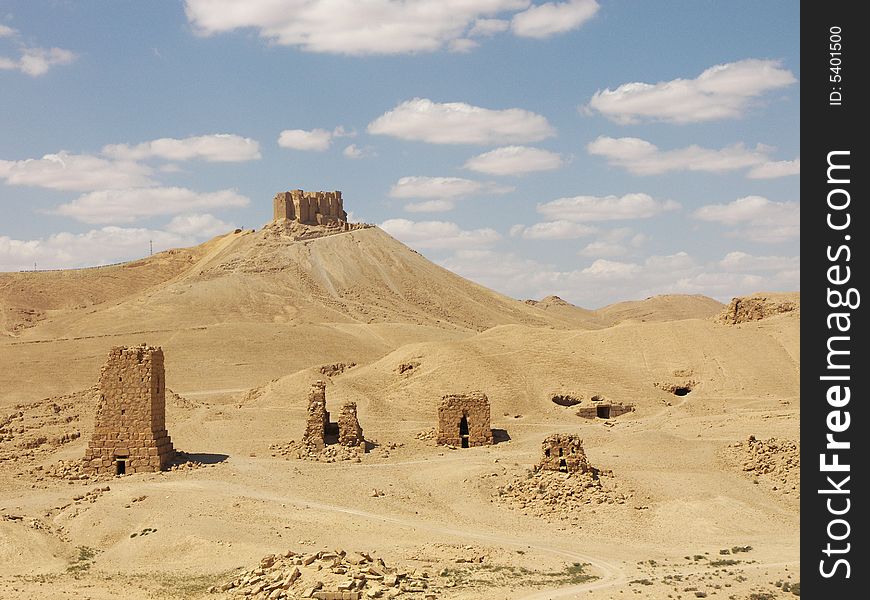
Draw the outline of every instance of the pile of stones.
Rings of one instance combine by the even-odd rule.
[[[415,570],[410,572],[387,566],[383,560],[364,552],[324,551],[312,553],[297,553],[289,550],[283,554],[269,554],[262,558],[258,567],[241,573],[232,580],[208,590],[212,593],[223,592],[253,600],[293,600],[303,598],[314,598],[320,600],[366,600],[372,598],[418,598],[422,600],[432,600],[437,598],[437,592],[428,573]]]
[[[546,470],[536,470],[532,469],[512,482],[497,488],[495,495],[497,501],[509,507],[530,515],[558,520],[578,520],[590,505],[613,504],[624,504],[629,497],[615,489],[611,471],[592,471],[570,474]]]
[[[766,440],[757,439],[751,435],[746,442],[738,442],[730,445],[725,451],[731,463],[736,463],[745,472],[753,476],[755,482],[759,484],[762,479],[775,491],[790,495],[796,498],[800,498],[800,448],[799,443],[787,440],[781,440],[773,437]]]

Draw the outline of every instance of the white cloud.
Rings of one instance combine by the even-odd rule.
[[[800,234],[800,210],[798,202],[774,202],[760,196],[747,196],[725,204],[713,204],[704,206],[696,210],[693,216],[698,219],[737,228],[731,233],[757,242],[775,243],[797,238]]]
[[[278,145],[285,148],[307,151],[325,151],[330,147],[333,135],[332,132],[322,129],[314,129],[309,131],[300,129],[284,130],[280,133],[278,140]]]
[[[404,210],[408,212],[446,212],[455,209],[455,202],[452,200],[428,200],[426,201],[408,203],[404,206]]]
[[[152,171],[148,166],[129,161],[113,161],[89,155],[78,155],[62,151],[55,154],[48,154],[39,159],[29,159],[17,161],[0,160],[0,177],[11,185],[33,186],[59,190],[85,191],[110,188],[114,189],[147,186],[155,184],[150,178]]]
[[[464,168],[479,172],[495,175],[519,175],[532,172],[551,170],[557,169],[563,165],[563,160],[560,154],[537,148],[522,146],[506,146],[472,157],[465,162]]]
[[[490,182],[482,182],[462,178],[448,177],[409,176],[400,178],[390,189],[389,195],[394,198],[414,198],[453,199],[478,194],[498,194],[511,192],[515,188],[508,186],[503,186]]]
[[[227,233],[235,228],[232,224],[225,222],[210,214],[194,214],[178,215],[173,218],[166,227],[168,231],[177,234],[198,237],[212,237]]]
[[[578,28],[595,15],[600,7],[595,0],[569,0],[564,2],[548,2],[543,4],[530,6],[527,10],[514,15],[511,22],[511,30],[516,36],[536,38],[546,38]]]
[[[601,231],[598,235],[598,239],[588,244],[577,253],[581,256],[598,258],[622,256],[629,253],[631,249],[636,249],[642,246],[648,238],[645,234],[639,233],[635,233],[631,228],[625,227]]]
[[[508,30],[510,26],[510,22],[508,20],[500,19],[477,19],[468,33],[469,37],[489,37]]]
[[[718,262],[718,266],[722,269],[729,272],[760,272],[775,271],[799,271],[800,267],[800,258],[797,256],[792,257],[778,256],[754,256],[741,251],[734,251],[727,254],[722,260]]]
[[[629,277],[633,277],[642,271],[641,266],[633,263],[627,263],[607,260],[605,259],[597,259],[588,267],[580,271],[580,273],[595,279],[623,279]]]
[[[304,51],[352,55],[391,54],[430,52],[447,47],[451,42],[464,37],[469,27],[473,30],[479,19],[490,19],[527,8],[530,0],[368,0],[364,3],[357,0],[247,0],[242,8],[235,0],[185,0],[186,17],[199,35],[211,35],[239,29],[254,29],[263,38],[281,45],[299,47]]]
[[[675,123],[688,123],[741,117],[752,100],[767,92],[793,84],[797,81],[789,70],[782,68],[780,61],[747,59],[741,61],[713,66],[692,80],[680,79],[654,84],[635,82],[623,84],[614,90],[607,89],[595,92],[588,105],[588,109],[597,111],[615,122],[626,124],[649,120],[663,121]]]
[[[650,218],[663,212],[678,209],[681,205],[671,200],[656,200],[644,193],[633,193],[618,197],[613,195],[604,197],[586,196],[566,197],[537,205],[537,212],[552,220],[565,220],[579,222]]]
[[[606,157],[609,164],[624,168],[636,175],[654,175],[672,171],[682,170],[712,172],[722,172],[753,167],[769,162],[768,155],[772,148],[760,144],[754,149],[748,149],[742,144],[737,144],[717,150],[709,149],[694,145],[675,150],[663,151],[651,143],[642,139],[630,137],[616,138],[601,136],[586,146],[590,154]]]
[[[5,25],[0,24],[0,38],[9,37],[13,37],[18,34],[17,30]]]
[[[120,190],[102,190],[85,194],[70,202],[57,207],[53,212],[89,223],[129,223],[141,218],[184,213],[204,209],[243,207],[249,205],[249,199],[232,190],[224,190],[208,193],[200,193],[185,188],[173,187],[160,187]]]
[[[355,144],[351,144],[344,148],[342,154],[349,159],[359,159],[377,156],[377,153],[373,147],[369,146],[360,147]]]
[[[155,158],[177,161],[200,159],[212,162],[242,162],[261,158],[258,141],[232,134],[213,134],[183,138],[161,138],[135,145],[121,144],[106,145],[102,150],[102,154],[115,159],[132,160],[143,160]]]
[[[751,169],[747,176],[753,179],[768,179],[796,175],[800,175],[800,159],[799,158],[789,161],[773,161],[761,164]]]
[[[721,260],[702,263],[685,252],[662,256],[651,256],[634,261],[596,260],[584,267],[567,270],[509,253],[485,249],[459,250],[438,263],[467,278],[517,298],[540,298],[553,293],[580,306],[592,308],[623,300],[640,299],[658,294],[675,293],[704,294],[727,302],[732,296],[748,294],[760,290],[783,291],[799,289],[799,257],[756,257],[731,253]]]
[[[448,45],[448,51],[456,53],[467,53],[480,46],[479,42],[468,38],[459,38],[451,41]]]
[[[36,77],[46,74],[51,67],[72,63],[77,57],[72,51],[60,48],[20,47],[20,55],[17,59],[0,56],[0,70],[15,70],[32,77]]]
[[[587,236],[598,231],[593,227],[564,220],[558,220],[539,223],[530,226],[516,225],[511,228],[510,235],[515,237],[519,236],[525,239],[544,239],[551,240],[574,239]]]
[[[196,238],[165,231],[138,228],[126,228],[110,226],[81,233],[62,232],[44,238],[29,240],[19,240],[0,235],[0,271],[32,270],[35,262],[38,269],[55,269],[109,264],[148,256],[152,242],[155,253],[170,248],[188,246],[196,242]]]
[[[466,103],[437,103],[425,98],[416,98],[403,102],[368,124],[368,133],[386,135],[406,140],[414,140],[437,144],[466,144],[489,145],[507,143],[535,142],[555,135],[555,131],[544,116],[522,109],[516,108],[493,110],[470,105]]]
[[[456,223],[441,221],[412,221],[404,219],[389,219],[379,226],[390,235],[416,249],[449,249],[453,250],[485,247],[491,245],[501,239],[501,234],[490,228],[463,230]]]
[[[626,247],[621,243],[613,241],[599,240],[587,244],[578,254],[582,256],[595,258],[604,257],[615,257],[625,255],[628,251]]]

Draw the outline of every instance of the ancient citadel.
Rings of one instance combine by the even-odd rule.
[[[325,192],[327,191],[306,192],[300,189],[277,193],[273,200],[273,221],[288,220],[310,225],[322,225],[346,223],[348,214],[344,210],[342,197],[340,191]]]

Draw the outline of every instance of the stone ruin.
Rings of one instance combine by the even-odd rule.
[[[576,414],[581,417],[589,419],[601,418],[602,419],[608,419],[616,417],[626,413],[634,411],[634,405],[608,401],[609,400],[595,400],[593,397],[593,406],[581,407],[577,410]]]
[[[361,447],[365,450],[365,442],[362,429],[358,421],[356,403],[348,402],[343,405],[340,412],[338,422],[331,422],[329,413],[326,409],[326,382],[319,380],[311,386],[308,398],[308,413],[305,430],[302,441],[305,446],[318,451],[323,449],[334,440],[344,447]]]
[[[84,473],[119,475],[132,473],[160,471],[169,467],[176,453],[165,427],[165,390],[164,357],[162,348],[143,345],[130,347],[113,347],[101,371],[99,383],[99,401],[94,431],[83,460]]]
[[[443,396],[438,408],[438,426],[436,440],[438,444],[455,446],[464,448],[493,444],[493,435],[490,423],[490,406],[487,396],[481,392],[473,392],[468,394],[452,394]]]
[[[580,437],[573,434],[556,433],[546,437],[542,443],[542,455],[538,468],[543,470],[558,471],[568,473],[584,473],[591,470],[584,451]]]
[[[323,191],[311,192],[306,192],[300,189],[277,193],[273,201],[273,221],[289,220],[308,225],[338,225],[345,224],[347,220],[347,214],[343,208],[343,202],[340,191],[327,192]]]

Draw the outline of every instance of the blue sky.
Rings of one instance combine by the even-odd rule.
[[[353,218],[377,224],[439,264],[518,299],[554,293],[586,307],[661,293],[702,293],[721,299],[758,290],[796,290],[799,278],[799,8],[796,2],[437,0],[279,0],[156,2],[0,2],[0,270],[96,265],[142,257],[153,239],[155,249],[194,244],[236,226],[258,227],[269,220],[273,193],[291,188],[341,190]]]

